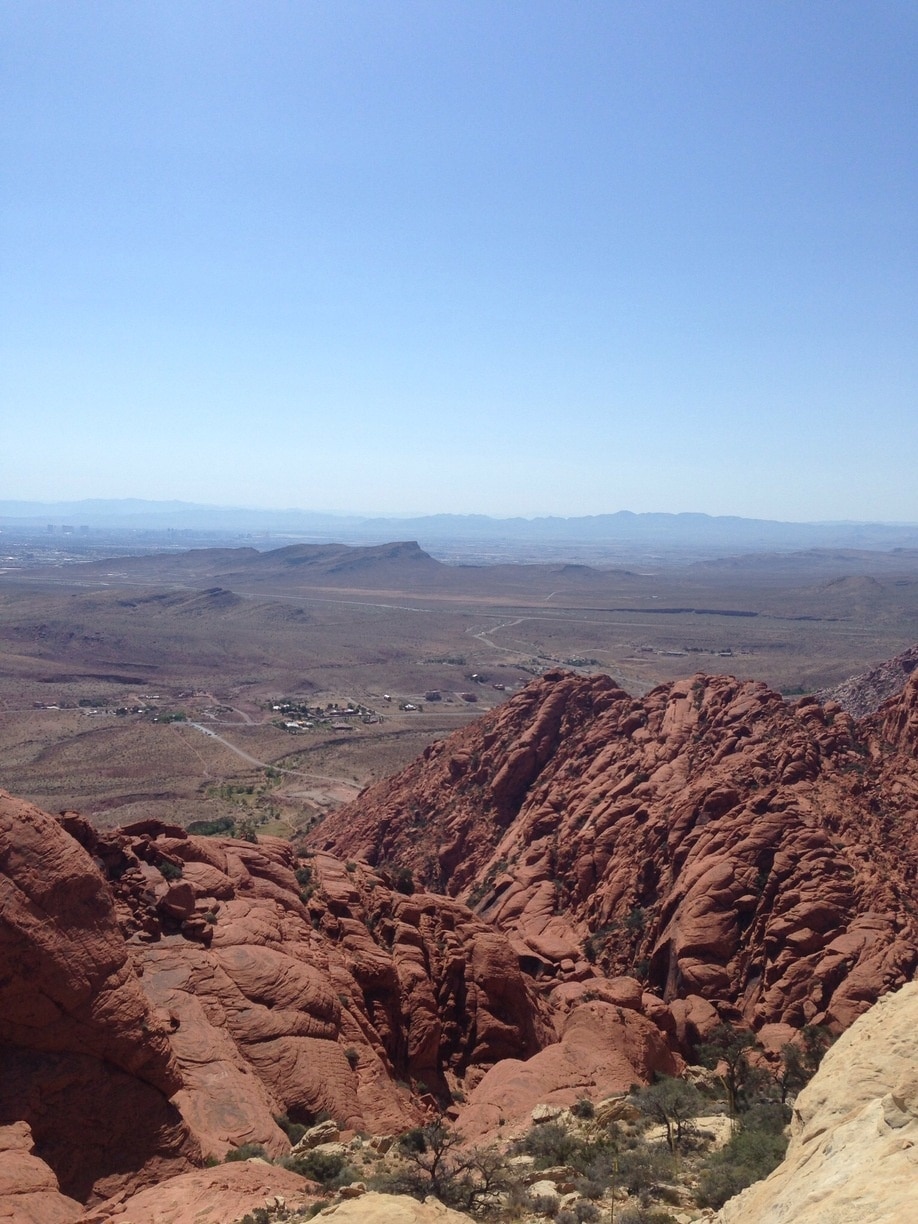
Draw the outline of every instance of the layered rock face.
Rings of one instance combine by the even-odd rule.
[[[828,1052],[814,1078],[796,1099],[791,1127],[791,1138],[785,1161],[767,1178],[729,1201],[717,1216],[720,1224],[891,1224],[914,1220],[918,1182],[918,983],[911,983],[880,1001],[853,1025]]]
[[[74,1200],[61,1194],[57,1179],[48,1165],[34,1154],[31,1134],[27,1123],[20,1122],[13,1125],[0,1127],[0,1220],[5,1224],[75,1224],[83,1215],[82,1205]]]
[[[918,673],[872,717],[857,722],[838,706],[806,698],[791,706],[762,684],[698,675],[633,699],[606,676],[580,677],[553,671],[480,721],[428,749],[421,760],[334,814],[310,837],[323,850],[411,868],[419,878],[467,902],[508,935],[526,970],[562,982],[582,981],[595,973],[637,975],[653,996],[669,1005],[678,1038],[687,1039],[718,1018],[761,1026],[813,1023],[845,1028],[878,997],[909,979],[918,965],[918,762]]]
[[[103,837],[73,814],[59,821],[4,795],[0,798],[2,934],[0,949],[0,1036],[5,1069],[0,1090],[0,1123],[29,1123],[39,1156],[51,1166],[66,1194],[90,1202],[175,1174],[247,1142],[261,1143],[275,1156],[290,1148],[276,1115],[306,1122],[325,1109],[344,1127],[374,1132],[399,1130],[424,1119],[435,1094],[443,1102],[459,1078],[478,1078],[501,1057],[528,1057],[556,1036],[505,938],[452,899],[394,891],[374,872],[321,855],[300,866],[289,844],[266,837],[255,843],[195,838],[151,822]]]
[[[25,1121],[30,1125],[38,1155],[53,1168],[65,1193],[83,1200],[92,1193],[112,1193],[140,1168],[152,1179],[187,1169],[200,1160],[200,1149],[170,1099],[183,1083],[166,1030],[146,996],[117,921],[113,897],[93,860],[53,819],[32,806],[3,795],[0,805],[0,1041],[4,1071],[0,1081],[0,1125]]]

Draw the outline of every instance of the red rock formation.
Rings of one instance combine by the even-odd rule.
[[[170,1099],[182,1083],[166,1030],[152,1013],[116,920],[112,896],[96,865],[55,820],[31,805],[0,794],[0,1044],[3,1048],[4,1073],[0,1081],[0,1124],[29,1122],[39,1156],[53,1168],[65,1193],[81,1200],[94,1193],[112,1193],[138,1169],[146,1168],[150,1177],[186,1170],[201,1154]]]
[[[59,823],[27,804],[0,795],[0,885],[4,920],[0,959],[0,1035],[4,1048],[0,1122],[29,1122],[39,1150],[70,1195],[90,1202],[142,1186],[246,1142],[262,1143],[274,1155],[290,1147],[276,1115],[306,1122],[325,1109],[345,1128],[389,1132],[422,1120],[463,1076],[480,1077],[500,1057],[527,1057],[555,1038],[544,1007],[524,978],[506,938],[453,899],[391,889],[377,873],[320,854],[300,865],[289,844],[267,837],[257,843],[189,837],[183,830],[148,822],[105,836],[71,813]]]
[[[5,1224],[75,1224],[83,1215],[83,1206],[76,1201],[61,1194],[57,1179],[48,1165],[34,1154],[32,1137],[28,1124],[22,1122],[0,1128],[0,1220]]]
[[[227,1224],[231,1221],[239,1221],[259,1209],[266,1210],[276,1219],[285,1219],[288,1212],[299,1211],[315,1200],[319,1186],[290,1171],[258,1161],[240,1161],[197,1170],[170,1178],[162,1183],[104,1204],[84,1224]]]
[[[526,1061],[508,1058],[493,1066],[472,1090],[455,1123],[467,1141],[476,1141],[500,1135],[504,1139],[523,1133],[530,1126],[533,1107],[541,1103],[569,1106],[582,1096],[594,1100],[629,1091],[635,1083],[648,1081],[652,1074],[676,1075],[685,1067],[680,1058],[672,1053],[661,1031],[641,1013],[640,989],[631,1008],[597,999],[579,1002],[560,1023],[559,1039]]]
[[[844,1028],[878,996],[908,979],[918,964],[918,930],[916,926],[918,679],[863,723],[808,697],[791,706],[761,684],[700,675],[661,687],[634,700],[606,676],[580,677],[553,671],[479,722],[428,748],[422,759],[331,816],[310,838],[313,846],[414,870],[415,876],[467,901],[510,937],[525,968],[562,981],[582,980],[594,973],[635,973],[669,1009],[657,1022],[674,1026],[687,1038],[720,1016],[753,1024],[821,1022]]]

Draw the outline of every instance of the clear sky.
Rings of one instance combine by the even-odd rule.
[[[696,511],[788,519],[918,520],[918,5],[912,0],[134,0],[0,0],[0,498],[145,497],[252,506],[391,513],[586,514],[619,511]]]

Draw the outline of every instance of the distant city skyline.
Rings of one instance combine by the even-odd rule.
[[[603,1],[379,0],[236,0],[190,5],[173,0],[96,0],[91,4],[0,0],[0,498],[40,501],[135,497],[229,506],[385,515],[480,513],[495,517],[687,511],[791,522],[918,522],[918,157],[918,8],[904,0],[607,4]]]

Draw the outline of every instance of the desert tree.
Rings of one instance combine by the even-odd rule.
[[[682,1140],[684,1133],[701,1110],[702,1098],[697,1088],[687,1081],[678,1078],[665,1076],[636,1093],[634,1098],[637,1105],[642,1111],[666,1129],[667,1144],[671,1154],[675,1155],[677,1146]]]
[[[756,1042],[752,1033],[721,1023],[712,1030],[706,1043],[701,1045],[698,1052],[702,1064],[717,1071],[720,1076],[727,1094],[730,1117],[735,1129],[736,1119],[740,1103],[748,1091],[759,1080],[759,1073],[750,1060],[749,1055]]]
[[[495,1206],[511,1186],[511,1172],[505,1157],[494,1148],[465,1148],[461,1134],[439,1122],[415,1128],[403,1135],[399,1142],[399,1151],[405,1163],[404,1173],[396,1177],[393,1187],[422,1200],[432,1194],[447,1206],[479,1216]]]

